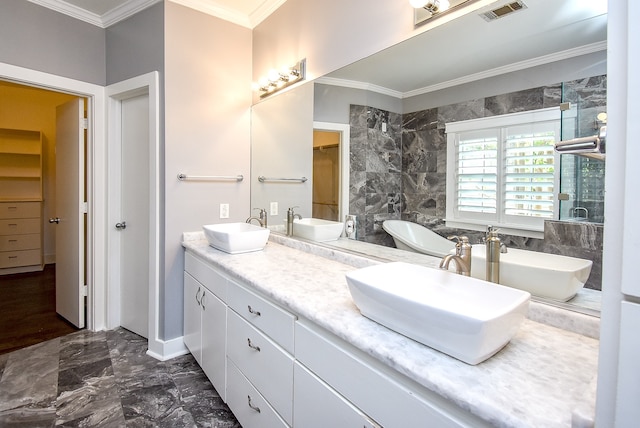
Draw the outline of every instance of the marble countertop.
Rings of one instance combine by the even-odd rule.
[[[475,366],[471,366],[394,332],[362,316],[352,301],[344,274],[357,268],[380,262],[365,257],[353,259],[344,264],[335,253],[330,257],[286,246],[270,240],[263,251],[243,254],[230,255],[210,247],[201,233],[185,234],[184,248],[213,263],[230,276],[253,288],[300,317],[308,319],[395,370],[495,426],[506,427],[571,427],[572,413],[579,407],[590,407],[594,403],[584,403],[585,393],[593,383],[597,372],[598,340],[526,319],[512,341],[493,357]]]

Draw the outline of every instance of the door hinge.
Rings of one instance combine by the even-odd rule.
[[[88,206],[87,202],[82,202],[81,205],[81,212],[85,214],[88,213]]]
[[[88,286],[86,285],[84,285],[82,289],[83,296],[88,296]]]
[[[82,125],[83,129],[88,129],[88,119],[86,118],[84,118],[82,122]]]

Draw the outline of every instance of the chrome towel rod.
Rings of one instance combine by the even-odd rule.
[[[263,176],[259,176],[258,179],[261,183],[263,183],[267,181],[289,181],[305,183],[308,179],[306,177],[296,178],[272,178]]]
[[[218,180],[232,180],[240,182],[244,179],[243,175],[231,176],[201,176],[189,175],[181,173],[177,176],[180,181],[191,180],[209,180],[213,181]]]

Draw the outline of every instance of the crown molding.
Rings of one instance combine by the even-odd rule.
[[[345,87],[347,88],[364,90],[378,93],[398,98],[403,98],[403,93],[401,92],[370,83],[329,77],[324,76],[316,79],[314,82],[327,85]]]
[[[162,1],[163,0],[129,0],[128,2],[108,12],[102,16],[102,21],[105,28],[123,20],[153,5]]]
[[[101,16],[60,0],[27,0],[31,2],[88,23],[103,28],[105,28],[127,18],[152,5],[162,0],[131,0],[106,14]]]
[[[603,41],[587,45],[519,62],[469,75],[410,91],[404,93],[380,86],[364,82],[328,77],[320,77],[314,81],[323,84],[366,90],[403,99],[412,97],[480,80],[555,62],[580,56],[607,50],[607,42]]]
[[[101,17],[98,15],[87,11],[78,7],[59,0],[27,0],[32,3],[36,4],[83,21],[99,27],[103,27]]]
[[[514,63],[504,66],[469,75],[460,78],[447,81],[415,90],[403,93],[401,98],[408,98],[468,83],[526,69],[580,56],[607,50],[607,40],[550,54]]]
[[[249,15],[249,19],[251,26],[250,28],[254,28],[286,2],[286,0],[268,0],[259,5],[261,6]]]

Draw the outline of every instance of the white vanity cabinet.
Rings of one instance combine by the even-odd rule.
[[[228,404],[242,425],[247,427],[288,426],[293,426],[293,340],[295,316],[237,284],[231,283],[228,290],[228,301],[229,309],[227,314],[228,336],[227,349],[229,373],[228,389],[229,393]],[[231,382],[232,376],[237,382]],[[255,405],[260,402],[264,404]]]
[[[489,426],[486,422],[463,410],[454,403],[430,391],[307,319],[299,318],[284,307],[250,286],[225,277],[211,264],[188,252],[185,256],[185,302],[184,341],[242,426],[246,428],[295,427],[306,428],[342,427],[367,428],[416,426],[418,420],[420,426],[481,428]]]
[[[184,342],[187,347],[212,383],[223,400],[226,400],[226,315],[227,307],[224,301],[227,287],[227,279],[201,260],[186,252],[185,259],[184,288]]]

